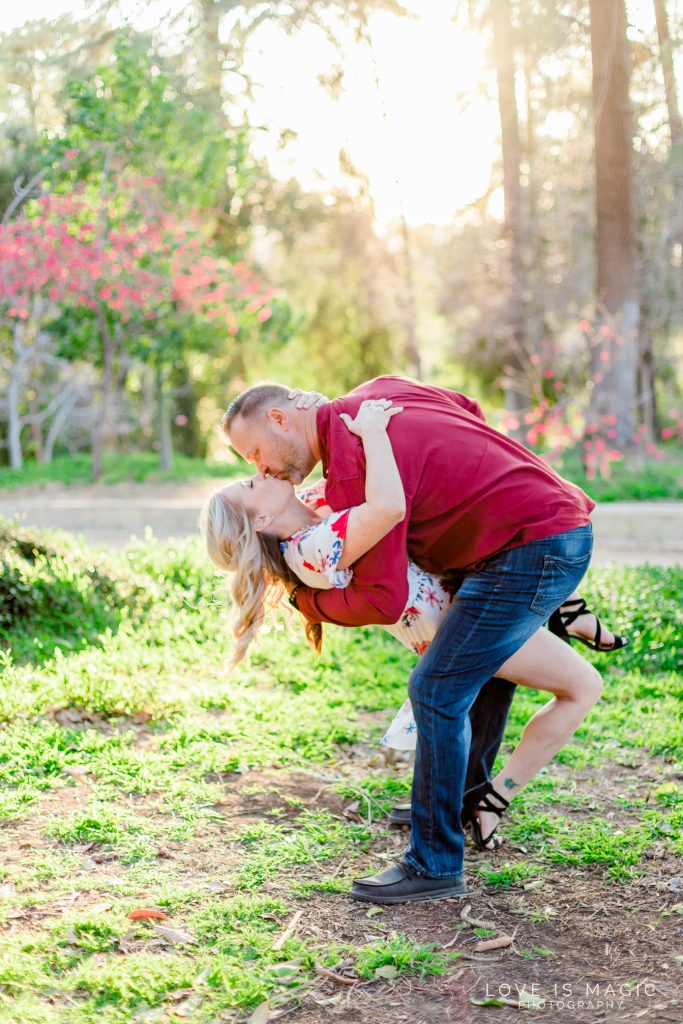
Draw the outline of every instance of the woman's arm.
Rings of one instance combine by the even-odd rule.
[[[404,490],[386,428],[391,418],[402,411],[402,407],[395,407],[386,399],[363,401],[354,420],[342,412],[341,417],[348,428],[362,440],[366,459],[365,503],[350,509],[343,554],[338,563],[338,568],[342,569],[350,566],[391,531],[405,516],[406,506]]]

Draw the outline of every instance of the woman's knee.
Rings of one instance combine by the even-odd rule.
[[[601,695],[603,690],[603,681],[599,672],[591,664],[587,663],[585,669],[580,680],[577,689],[577,698],[587,709],[593,706],[597,702]]]

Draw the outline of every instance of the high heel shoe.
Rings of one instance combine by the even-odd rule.
[[[494,788],[490,780],[485,780],[484,782],[466,791],[463,797],[462,820],[463,827],[470,824],[474,841],[479,849],[489,852],[497,850],[502,844],[502,839],[495,834],[503,814],[509,805],[509,801],[500,795]],[[477,810],[495,813],[499,817],[499,822],[487,836],[483,837],[479,821],[476,815]],[[493,796],[502,806],[497,806],[489,800],[489,795]],[[494,839],[494,846],[487,845]]]
[[[602,628],[598,616],[588,608],[584,599],[579,598],[565,601],[557,610],[553,612],[548,621],[548,627],[551,632],[569,644],[574,639],[597,652],[611,652],[619,650],[628,645],[630,641],[628,637],[624,637],[614,634],[614,642],[607,644],[601,643]],[[585,614],[595,615],[596,625],[595,635],[592,641],[575,633],[569,633],[568,628],[576,619]]]

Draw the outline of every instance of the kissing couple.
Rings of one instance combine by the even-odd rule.
[[[409,698],[384,739],[389,745],[416,749],[410,806],[394,809],[393,820],[410,822],[410,844],[399,862],[376,875],[354,880],[352,897],[382,904],[444,899],[467,893],[463,872],[464,830],[468,826],[479,849],[495,850],[501,841],[495,830],[510,801],[567,742],[602,693],[601,676],[568,643],[570,636],[597,650],[618,650],[629,641],[605,630],[576,591],[590,563],[593,542],[590,515],[596,503],[525,447],[488,425],[478,404],[463,394],[397,376],[376,377],[336,400],[270,383],[253,385],[234,400],[221,420],[221,429],[234,451],[257,468],[255,476],[223,487],[206,502],[200,522],[210,558],[219,569],[232,574],[231,594],[236,610],[234,663],[241,660],[263,621],[266,607],[276,587],[303,616],[308,641],[319,651],[324,621],[348,627],[379,623],[420,656],[408,685]],[[517,685],[549,692],[552,698],[529,719],[519,743],[500,772],[491,775]],[[297,494],[295,490],[321,461],[322,484]]]

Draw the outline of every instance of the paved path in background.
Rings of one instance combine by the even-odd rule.
[[[128,484],[65,488],[60,485],[21,488],[13,491],[0,491],[0,515],[9,518],[18,514],[24,524],[44,528],[56,528],[83,535],[92,543],[116,547],[122,547],[132,535],[141,537],[149,526],[157,538],[186,537],[197,533],[197,518],[204,500],[220,483],[212,480],[201,484],[165,485]],[[595,533],[594,565],[613,561],[628,564],[652,563],[666,565],[683,564],[683,501],[606,503],[598,506],[592,516]]]

